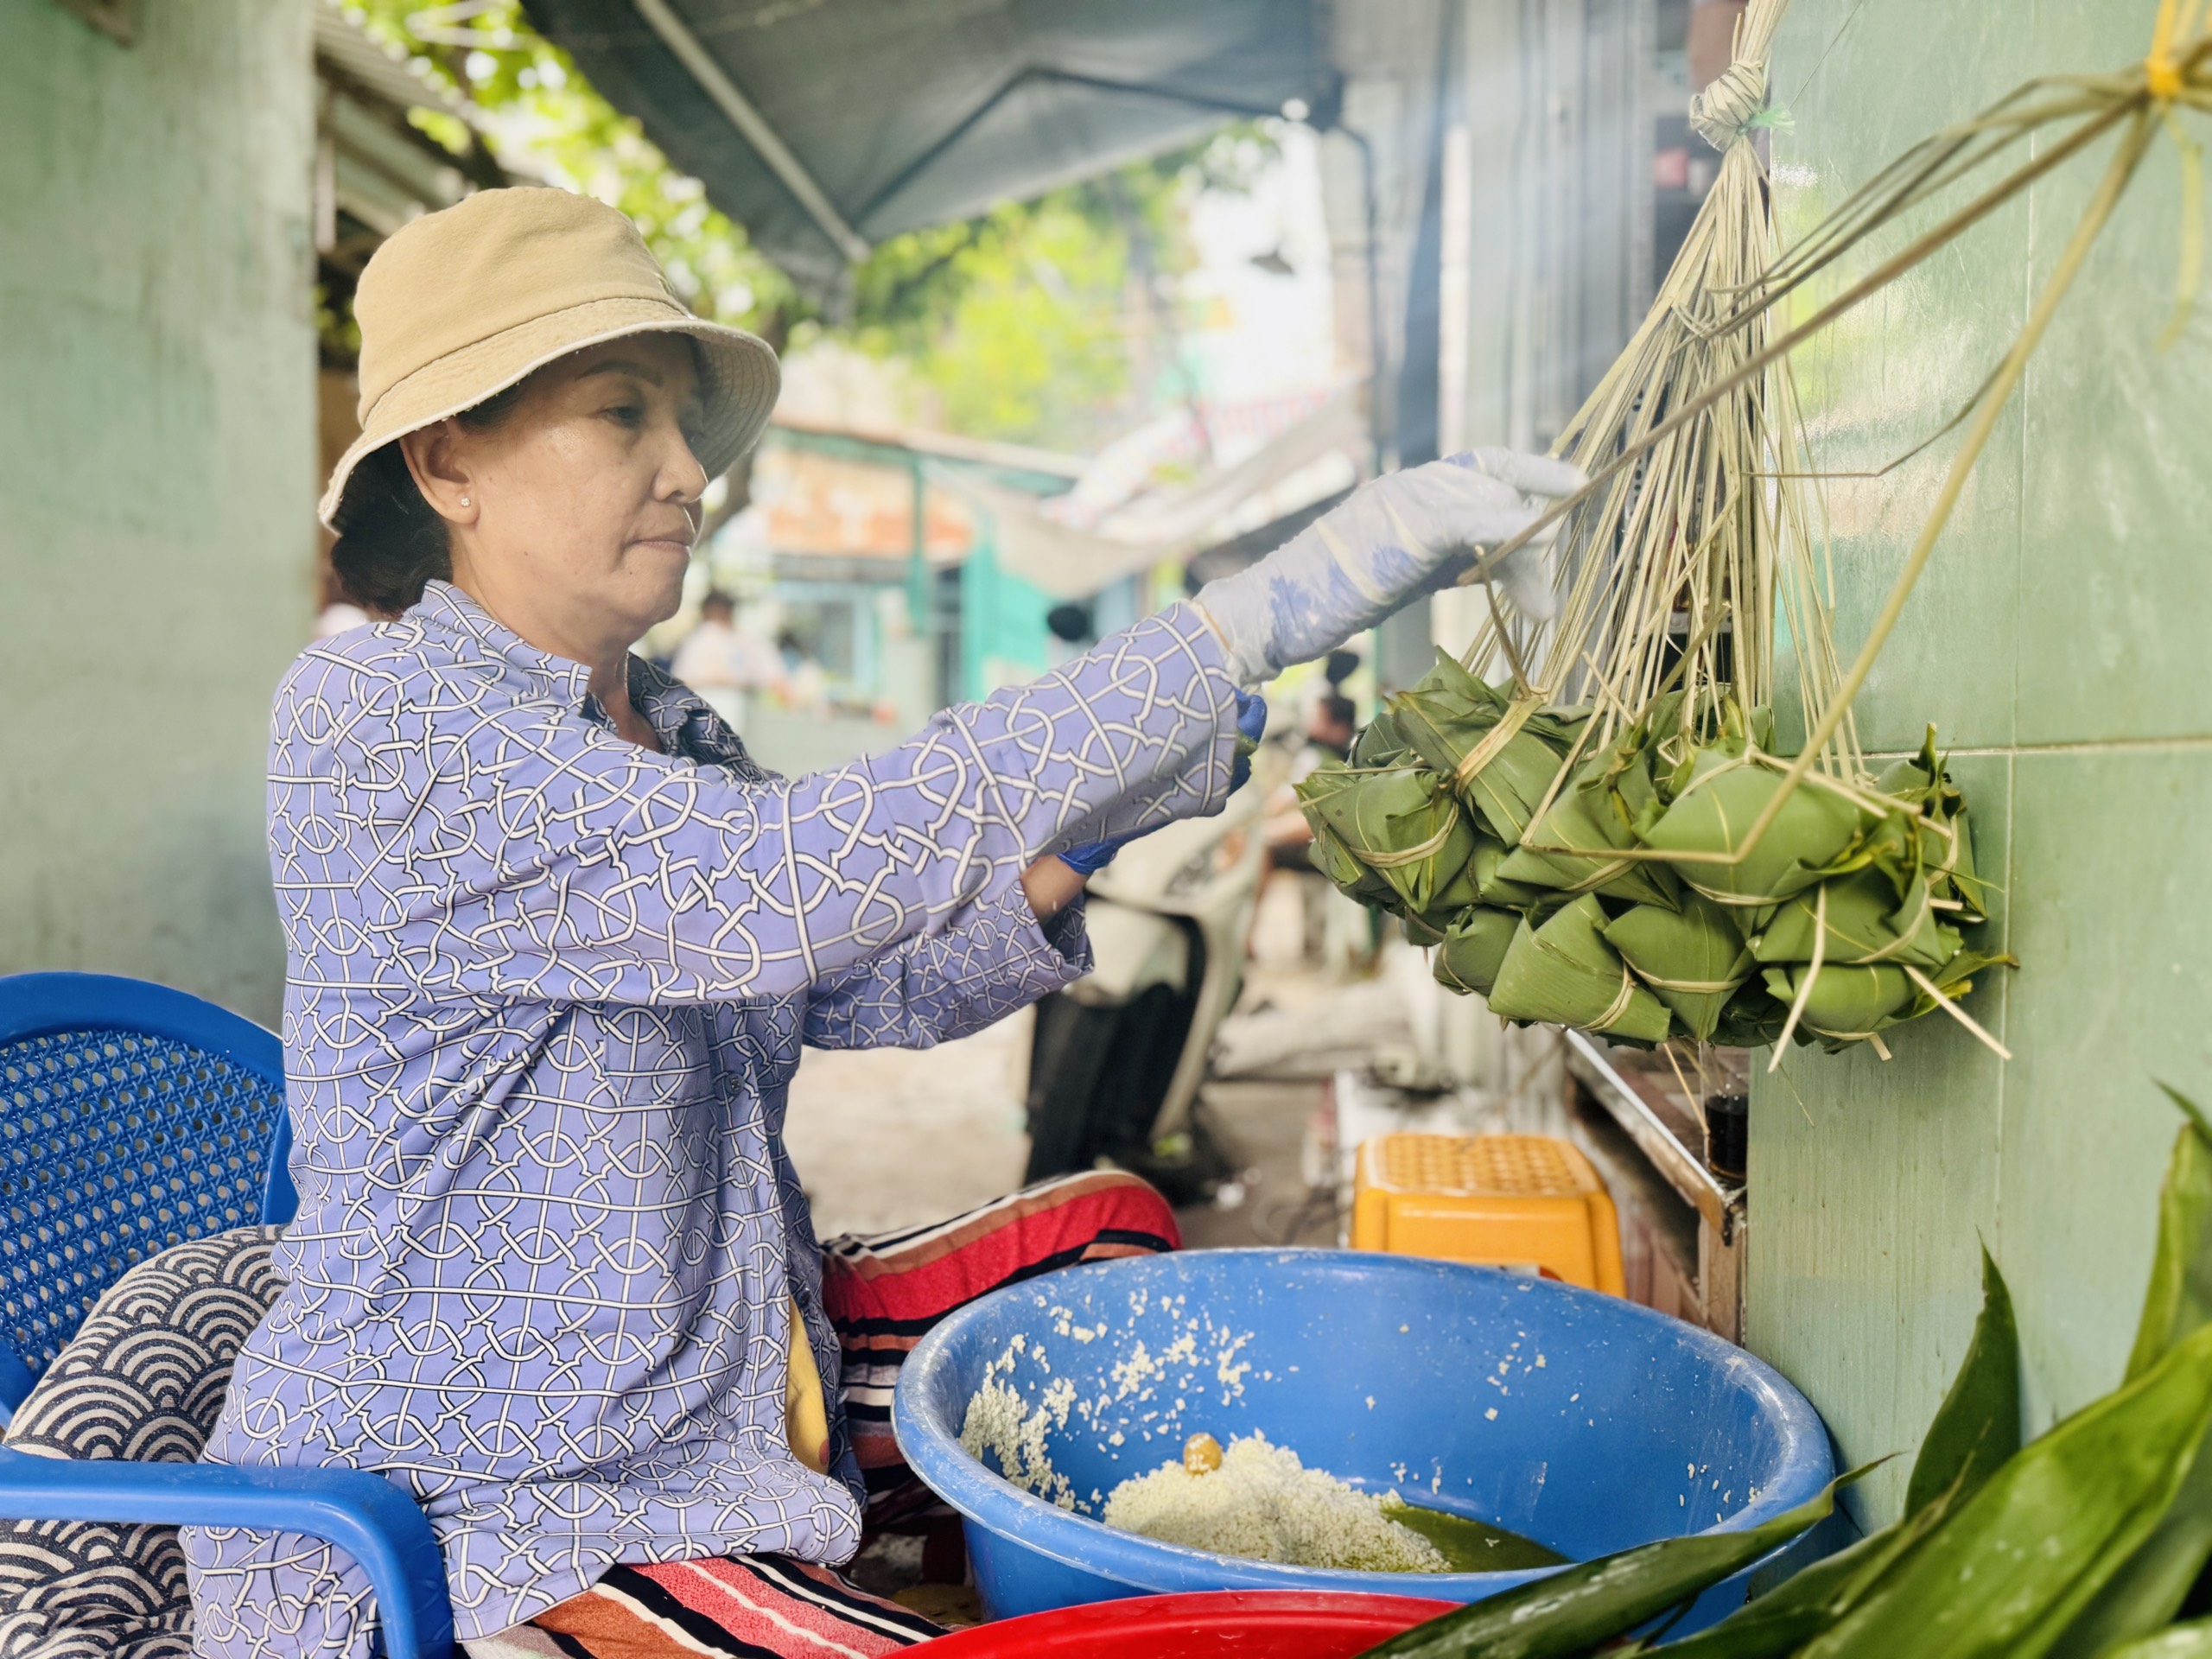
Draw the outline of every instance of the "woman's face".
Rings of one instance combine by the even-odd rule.
[[[536,372],[504,416],[482,430],[451,419],[404,439],[410,467],[429,503],[448,520],[454,582],[497,617],[540,649],[595,664],[608,660],[677,610],[708,479],[694,453],[700,417],[694,349],[682,335],[645,334],[584,348]]]

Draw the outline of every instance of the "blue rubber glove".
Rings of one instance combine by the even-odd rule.
[[[1250,757],[1264,734],[1268,709],[1264,696],[1239,689],[1236,691],[1236,723],[1239,736],[1232,764],[1230,793],[1242,787],[1250,778]],[[1122,846],[1137,836],[1133,835],[1069,849],[1057,855],[1064,863],[1087,878],[1111,862]]]
[[[1057,855],[1062,861],[1087,878],[1111,862],[1122,847],[1135,836],[1130,836],[1068,849]]]
[[[1251,758],[1265,734],[1268,708],[1263,696],[1240,689],[1236,691],[1236,722],[1239,736],[1232,765],[1230,791],[1233,793],[1250,779]]]

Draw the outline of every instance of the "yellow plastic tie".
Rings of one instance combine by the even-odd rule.
[[[2169,104],[2178,98],[2183,88],[2182,71],[2172,48],[2177,25],[2177,0],[2160,0],[2152,46],[2144,62],[2146,88],[2152,99]]]

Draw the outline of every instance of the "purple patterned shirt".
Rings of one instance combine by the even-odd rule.
[[[620,737],[587,689],[587,669],[531,648],[450,585],[435,583],[401,620],[319,643],[296,663],[276,697],[269,775],[272,869],[290,953],[284,1035],[300,1209],[277,1257],[289,1286],[242,1351],[207,1459],[242,1465],[342,1465],[387,1471],[418,1495],[443,1544],[460,1635],[490,1635],[584,1589],[613,1563],[767,1550],[836,1563],[859,1541],[858,1481],[842,1423],[833,1417],[830,1475],[801,1466],[785,1443],[789,1297],[798,1300],[823,1376],[837,1376],[838,1346],[821,1310],[819,1254],[780,1127],[800,1046],[925,1046],[980,1028],[1086,969],[1079,910],[1039,929],[1018,886],[1022,869],[1045,852],[1220,808],[1230,772],[1236,698],[1217,639],[1188,606],[1148,619],[1032,684],[947,710],[897,749],[792,782],[764,772],[696,695],[633,660],[631,695],[669,753],[650,753]],[[368,1588],[348,1558],[302,1537],[208,1528],[184,1533],[203,1659],[368,1654]]]

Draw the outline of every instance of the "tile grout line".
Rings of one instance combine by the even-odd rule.
[[[2212,735],[2185,735],[2182,736],[2063,741],[2037,744],[1939,747],[1939,753],[1946,758],[2013,758],[2046,755],[2194,753],[2212,750]],[[1921,751],[1915,749],[1866,750],[1862,753],[1867,760],[1887,760],[1916,757]]]

